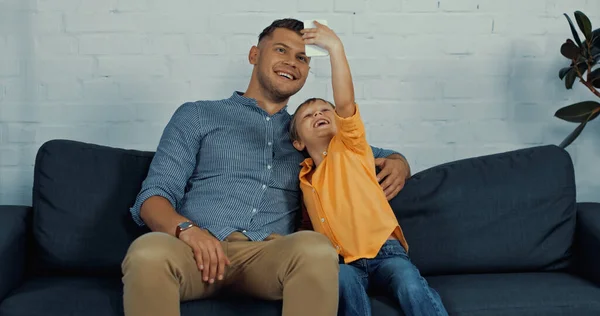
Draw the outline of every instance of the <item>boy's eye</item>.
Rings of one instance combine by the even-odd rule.
[[[331,110],[329,108],[326,108],[322,109],[322,112],[325,112]]]

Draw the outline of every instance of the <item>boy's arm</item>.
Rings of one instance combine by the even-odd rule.
[[[312,44],[317,45],[325,49],[329,52],[330,58],[332,77],[332,84],[334,100],[337,114],[343,118],[347,118],[355,114],[355,108],[354,89],[349,65],[346,56],[343,44],[335,32],[328,27],[315,21],[316,28],[306,29],[302,31],[305,44]]]

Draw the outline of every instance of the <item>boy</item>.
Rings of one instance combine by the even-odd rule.
[[[321,99],[314,98],[306,101],[297,108],[290,125],[291,140],[298,151],[305,151],[311,157],[304,159],[299,177],[305,206],[314,230],[327,236],[342,259],[339,276],[340,290],[339,315],[371,315],[370,302],[366,291],[371,285],[383,289],[398,302],[406,315],[448,315],[437,292],[429,286],[407,255],[408,246],[397,220],[376,178],[374,158],[366,139],[364,126],[354,99],[354,92],[351,74],[342,43],[335,33],[326,26],[315,22],[316,27],[301,31],[305,44],[314,44],[327,50],[330,56],[334,105]]]

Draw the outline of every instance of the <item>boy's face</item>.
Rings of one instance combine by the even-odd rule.
[[[301,151],[308,147],[319,145],[327,144],[337,132],[337,128],[335,122],[334,108],[329,103],[319,100],[304,105],[295,115],[296,127],[299,138],[299,140],[294,141],[294,147]]]
[[[258,47],[253,47],[251,51],[250,60],[257,67],[256,71],[257,79],[261,87],[275,100],[284,100],[290,97],[299,91],[303,86],[308,75],[310,58],[305,55],[304,44],[302,37],[292,30],[282,28],[274,29],[272,34],[264,39]]]

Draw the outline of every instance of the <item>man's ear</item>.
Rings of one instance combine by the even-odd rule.
[[[248,57],[250,64],[255,65],[256,65],[258,61],[258,57],[260,52],[258,47],[256,46],[252,46],[249,52],[249,56]]]
[[[300,141],[296,140],[293,142],[293,146],[299,151],[303,151],[305,149],[305,145]]]

